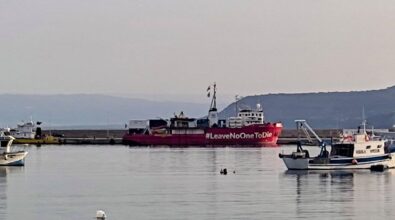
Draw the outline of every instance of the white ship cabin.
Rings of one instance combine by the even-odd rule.
[[[228,118],[228,127],[234,128],[237,127],[241,127],[256,124],[264,124],[264,114],[262,109],[260,105],[258,104],[256,110],[246,109],[239,111],[237,117],[232,117]]]
[[[29,122],[18,124],[16,129],[12,129],[10,130],[11,136],[15,137],[16,138],[23,138],[34,139],[36,135],[36,127],[34,122],[33,121],[29,121]]]
[[[375,140],[370,140],[368,134],[357,134],[348,139],[346,139],[341,142],[332,145],[331,150],[331,154],[330,152],[331,157],[364,157],[384,155],[388,150],[385,146],[385,141],[381,140],[373,139]]]

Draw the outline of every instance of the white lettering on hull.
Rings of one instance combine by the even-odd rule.
[[[260,132],[251,133],[247,133],[241,132],[243,133],[236,133],[232,132],[230,133],[224,134],[220,134],[206,133],[206,139],[216,140],[220,140],[239,139],[258,139],[269,138],[273,136],[274,135],[270,132],[264,132],[260,133]]]

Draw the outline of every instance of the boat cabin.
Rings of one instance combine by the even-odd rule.
[[[369,140],[367,135],[361,134],[359,134],[354,136],[355,139],[350,141],[346,141],[338,143],[332,145],[330,155],[333,157],[361,157],[368,156],[381,155],[387,153],[387,151],[384,145],[382,140]]]

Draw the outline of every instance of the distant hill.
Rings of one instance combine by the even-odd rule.
[[[170,117],[175,113],[182,111],[189,117],[203,117],[208,109],[208,104],[200,104],[184,102],[152,101],[141,99],[119,97],[103,95],[8,95],[0,95],[0,126],[14,126],[22,120],[29,120],[31,115],[34,120],[44,121],[44,126],[53,126],[63,128],[122,128],[127,121],[131,119],[166,118]],[[362,109],[365,108],[365,114],[369,124],[379,128],[389,128],[395,124],[395,86],[386,89],[369,91],[336,92],[320,93],[286,94],[272,94],[251,96],[245,97],[238,102],[238,106],[254,106],[258,103],[262,103],[267,121],[282,121],[287,128],[294,128],[294,119],[307,119],[314,128],[354,128],[360,124],[362,119]],[[220,114],[220,119],[235,115],[235,103],[230,103]]]
[[[110,125],[110,127],[122,127],[129,119],[142,119],[162,117],[166,118],[182,111],[188,116],[195,117],[201,117],[208,111],[208,104],[201,104],[182,102],[158,102],[139,99],[126,98],[102,95],[10,95],[5,94],[0,96],[0,126],[9,126],[13,127],[22,120],[29,120],[31,116],[36,120],[44,122],[43,126],[79,127],[95,127],[99,125],[103,126]]]
[[[262,103],[267,121],[282,121],[287,128],[295,128],[294,119],[307,119],[313,127],[320,128],[354,128],[360,124],[362,120],[362,109],[365,108],[365,114],[369,124],[377,128],[387,128],[392,127],[395,123],[395,86],[386,89],[366,91],[338,92],[316,93],[288,94],[273,94],[250,96],[244,98],[238,102],[238,106],[254,106],[258,103]],[[235,103],[232,103],[220,113],[220,117],[224,118],[235,115]]]

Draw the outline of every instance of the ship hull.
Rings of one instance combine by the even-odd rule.
[[[239,128],[216,128],[194,129],[179,129],[171,130],[171,134],[125,134],[123,138],[123,143],[127,145],[140,145],[153,146],[157,145],[180,146],[277,146],[277,141],[282,129],[281,123],[270,123],[272,124],[256,125],[252,125]]]

